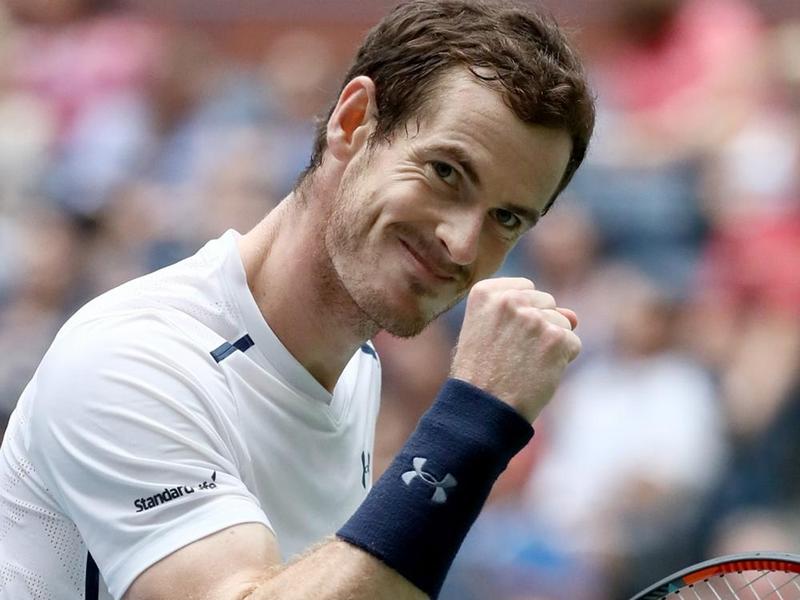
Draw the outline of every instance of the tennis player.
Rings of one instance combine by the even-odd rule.
[[[415,0],[400,6],[368,34],[318,135],[311,163],[292,193],[245,236],[230,230],[188,259],[110,291],[81,308],[57,334],[11,418],[0,461],[0,597],[7,600],[370,599],[436,598],[457,549],[501,471],[533,435],[531,423],[550,399],[567,365],[580,351],[575,315],[525,278],[488,279],[518,239],[545,213],[583,160],[594,121],[593,103],[578,59],[555,24],[536,13],[460,0]],[[373,487],[369,471],[380,388],[380,363],[369,338],[380,330],[411,337],[469,292],[466,314],[449,380],[391,466]]]

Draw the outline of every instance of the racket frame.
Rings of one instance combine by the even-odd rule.
[[[687,567],[659,581],[635,596],[630,600],[661,600],[671,593],[719,575],[745,571],[757,571],[766,570],[796,573],[800,574],[800,555],[774,552],[753,552],[747,553],[722,556]]]

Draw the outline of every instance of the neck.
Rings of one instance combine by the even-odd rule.
[[[315,204],[318,199],[309,199],[307,204],[291,193],[252,230],[241,238],[239,245],[249,287],[262,314],[273,331],[289,351],[325,389],[331,392],[350,358],[362,343],[377,332],[377,328],[355,304],[340,282],[325,250],[324,235],[327,210]]]

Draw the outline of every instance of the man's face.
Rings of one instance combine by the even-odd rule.
[[[567,132],[523,124],[503,102],[500,94],[476,82],[468,73],[456,72],[446,78],[436,98],[418,119],[396,133],[390,143],[361,149],[346,166],[325,231],[325,246],[338,279],[359,308],[380,328],[400,337],[414,336],[437,316],[458,302],[474,283],[493,274],[521,235],[531,228],[559,184],[570,155],[571,143]]]

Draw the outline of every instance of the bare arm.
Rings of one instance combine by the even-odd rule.
[[[340,600],[424,600],[428,597],[397,573],[369,554],[345,542],[333,539],[317,546],[289,565],[282,566],[275,536],[261,524],[244,524],[229,528],[188,545],[157,562],[139,576],[125,594],[124,600],[171,600],[175,598],[187,598],[209,600]]]

